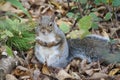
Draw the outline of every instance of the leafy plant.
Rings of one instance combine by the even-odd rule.
[[[31,28],[31,25],[25,23],[21,20],[14,19],[14,20],[7,18],[9,19],[4,20],[0,20],[0,25],[1,23],[0,28],[0,41],[6,40],[6,45],[13,49],[22,50],[26,50],[30,48],[30,46],[31,48],[34,41],[35,37],[34,38],[34,33],[32,31],[33,28]]]
[[[64,33],[68,33],[70,30],[69,24],[68,26],[66,23],[62,23],[60,26],[60,28]]]
[[[71,11],[70,9],[69,12],[65,15],[68,17],[76,20],[76,23],[78,23],[79,30],[75,31],[76,30],[72,30],[68,35],[72,38],[78,37],[82,38],[91,33],[89,31],[90,28],[94,29],[98,29],[99,26],[98,25],[99,22],[102,21],[110,21],[108,20],[112,21],[113,19],[117,21],[116,14],[117,11],[114,10],[117,10],[120,5],[120,0],[74,0],[75,4],[76,2],[75,6],[71,7]],[[105,14],[101,17],[102,16],[98,17],[99,15],[97,16],[96,12],[98,12],[98,11],[97,7],[94,6],[102,6],[100,5],[104,5],[107,12],[105,12]],[[77,34],[81,35],[79,36],[75,35]],[[114,22],[113,24],[115,24]]]
[[[120,5],[120,0],[112,0],[112,6],[117,7],[119,7]]]
[[[108,12],[105,16],[104,18],[106,21],[111,19],[111,18],[113,14],[110,12]]]
[[[7,45],[6,47],[5,45],[6,51],[7,52],[9,56],[13,56],[13,51],[12,53],[11,47],[10,49]]]

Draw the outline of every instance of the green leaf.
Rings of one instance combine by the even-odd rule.
[[[106,5],[107,1],[108,0],[96,0],[93,2],[97,5],[99,5],[101,3],[105,3]]]
[[[98,25],[96,22],[93,22],[91,26],[93,29],[98,29],[99,26]]]
[[[80,0],[81,5],[82,4],[86,4],[88,0]]]
[[[70,30],[69,24],[68,26],[67,24],[63,22],[60,26],[60,28],[64,33],[68,33]]]
[[[67,15],[68,16],[66,17],[73,18],[74,14],[73,12],[68,12]]]
[[[111,11],[110,13],[109,11],[105,16],[104,18],[106,21],[111,19],[112,15]]]
[[[100,19],[93,13],[88,14],[93,18],[94,21],[100,21]]]
[[[101,0],[101,2],[106,4],[107,2],[107,0]]]
[[[89,31],[79,30],[74,30],[70,32],[67,36],[69,38],[74,39],[78,38],[82,39],[83,38],[87,35],[91,33]]]
[[[6,35],[10,37],[13,37],[14,36],[13,33],[7,30],[5,30]]]
[[[78,23],[79,28],[85,30],[86,31],[90,29],[92,24],[92,17],[90,16],[85,16],[79,20]]]
[[[88,31],[83,31],[82,35],[79,37],[82,39],[91,33]],[[81,29],[80,32],[82,31]]]
[[[19,1],[20,0],[5,0],[9,2],[16,7],[20,9],[31,19],[31,17],[29,13],[28,12]]]
[[[112,6],[113,6],[117,7],[120,6],[120,0],[113,0],[112,2]]]
[[[80,38],[80,36],[81,36],[83,32],[78,30],[73,30],[66,36],[72,39]]]
[[[8,46],[4,46],[6,47],[6,51],[8,54],[8,56],[13,56],[13,52],[12,52],[11,48],[8,47]]]
[[[1,35],[1,39],[5,39],[7,36],[8,35]]]

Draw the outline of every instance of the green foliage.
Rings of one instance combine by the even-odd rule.
[[[9,38],[6,44],[9,46],[11,46],[13,49],[24,50],[22,51],[27,50],[32,47],[33,44],[31,44],[35,41],[34,34],[31,34],[31,32],[22,32],[21,36],[16,36]]]
[[[111,19],[112,15],[111,11],[110,13],[109,11],[105,16],[104,18],[106,21]]]
[[[102,3],[107,4],[111,4],[112,2],[112,6],[116,7],[120,6],[120,0],[94,0],[94,2],[97,6],[98,5]]]
[[[31,17],[27,10],[26,10],[20,2],[19,0],[5,0],[9,2],[16,7],[20,9],[31,19]]]
[[[119,7],[120,5],[120,0],[113,0],[112,2],[112,6]]]
[[[80,0],[81,5],[82,4],[86,4],[88,0]]]
[[[67,15],[67,17],[72,18],[74,17],[74,13],[73,12],[69,12],[65,15]]]
[[[9,19],[4,20],[0,20],[0,25],[1,23],[0,28],[0,41],[6,40],[7,38],[6,45],[9,46],[11,48],[19,50],[26,50],[30,48],[31,46],[32,48],[32,44],[34,41],[35,37],[33,32],[31,32],[32,29],[30,25],[25,23],[21,20],[21,21],[16,19],[14,20],[7,18]]]
[[[13,56],[13,51],[12,53],[11,47],[10,49],[7,45],[6,47],[5,45],[6,51],[8,54],[8,56]]]
[[[78,21],[79,25],[79,28],[84,30],[87,31],[88,31],[89,28],[90,30],[92,23],[92,17],[90,16],[85,16]]]
[[[97,5],[101,4],[102,3],[107,3],[107,0],[96,0],[93,2]]]
[[[93,29],[98,29],[99,26],[98,26],[97,22],[93,22],[91,26]]]
[[[93,13],[88,14],[92,17],[93,21],[97,21],[96,22],[101,20],[101,19],[97,17],[94,13]]]
[[[70,30],[69,24],[68,26],[66,23],[62,23],[60,26],[60,28],[64,33],[68,33]]]
[[[98,29],[98,25],[97,22],[101,21],[101,19],[97,17],[94,13],[92,13],[88,14],[92,17],[93,21],[91,27],[94,29]]]
[[[85,16],[78,21],[78,24],[81,32],[83,32],[81,36],[81,38],[82,38],[89,34],[89,30],[91,27],[93,20],[92,22],[92,18],[89,14],[89,16]]]
[[[72,7],[70,11],[70,12],[67,13],[67,17],[74,19],[77,21],[78,19],[78,25],[79,29],[78,31],[72,30],[69,34],[68,33],[69,37],[73,38],[80,37],[80,38],[84,37],[89,34],[90,34],[89,30],[90,28],[94,29],[98,29],[99,25],[98,27],[98,23],[101,21],[105,21],[112,20],[112,17],[114,20],[115,16],[115,13],[118,11],[114,11],[120,6],[120,0],[91,0],[89,1],[94,1],[92,2],[96,4],[92,5],[94,4],[91,4],[91,2],[88,2],[88,0],[74,0],[74,1],[77,5]],[[105,6],[108,12],[106,13],[105,11],[106,15],[105,16],[103,15],[102,17],[98,17],[99,15],[95,13],[98,11],[98,8],[94,6],[101,6],[101,5]],[[110,7],[108,10],[109,5]],[[83,8],[81,9],[78,8]],[[115,7],[117,8],[114,8]],[[89,16],[86,16],[87,15]]]

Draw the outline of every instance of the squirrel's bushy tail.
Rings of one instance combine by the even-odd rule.
[[[87,59],[90,63],[92,61],[96,61],[98,60],[102,62],[104,61],[108,63],[120,62],[120,50],[113,50],[112,52],[111,47],[111,42],[110,44],[109,39],[98,35],[92,35],[88,36],[83,39],[72,39],[68,40],[70,55],[70,60],[71,60],[76,57],[79,58],[83,59]]]

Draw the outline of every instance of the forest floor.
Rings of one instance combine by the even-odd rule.
[[[63,26],[67,26],[67,29],[65,30],[64,31],[66,35],[67,38],[71,38],[78,37],[79,34],[81,34],[81,33],[75,34],[80,31],[79,30],[77,21],[79,21],[78,19],[83,17],[91,13],[94,14],[95,19],[101,19],[95,22],[98,24],[94,24],[98,27],[91,28],[88,30],[92,33],[102,35],[109,36],[109,38],[117,41],[115,45],[113,45],[114,49],[119,48],[120,50],[120,7],[114,8],[115,9],[109,5],[102,4],[98,5],[95,5],[92,1],[88,1],[87,3],[83,5],[78,2],[71,1],[67,2],[67,0],[48,0],[50,1],[44,0],[20,0],[20,1],[30,14],[32,16],[32,20],[37,20],[39,16],[49,14],[51,14],[51,12],[58,12],[58,17],[57,15],[56,21],[59,26],[63,23],[66,24]],[[13,60],[19,61],[19,63],[16,67],[12,68],[8,66],[8,72],[10,68],[10,73],[6,75],[3,75],[0,67],[0,79],[1,78],[1,76],[5,76],[6,78],[6,80],[120,80],[120,63],[113,63],[106,65],[100,64],[99,61],[97,62],[88,63],[86,60],[76,59],[72,60],[64,69],[48,67],[45,65],[39,63],[36,59],[34,55],[34,49],[32,48],[30,49],[22,53],[21,52],[19,56],[16,55],[16,59],[12,59],[14,60],[7,58],[8,59],[1,58],[2,57],[0,54],[0,59],[1,59],[0,66],[3,63],[3,67],[5,64],[9,64],[9,61],[14,62]],[[29,21],[29,19],[22,10],[19,9],[15,7],[8,2],[5,2],[1,7],[1,11],[9,11],[16,14],[23,19],[25,20],[23,21]],[[111,13],[109,14],[108,12],[113,12],[113,15],[115,15],[111,17],[112,14]],[[0,51],[3,51],[3,48],[0,48]],[[85,5],[89,5],[89,7],[88,8],[84,8],[88,6]],[[14,51],[14,53],[18,53],[20,52]],[[1,14],[0,18],[4,13],[0,13]],[[7,62],[3,62],[2,63],[2,59],[5,61]],[[106,33],[101,33],[103,31]],[[106,14],[108,13],[108,17]]]

